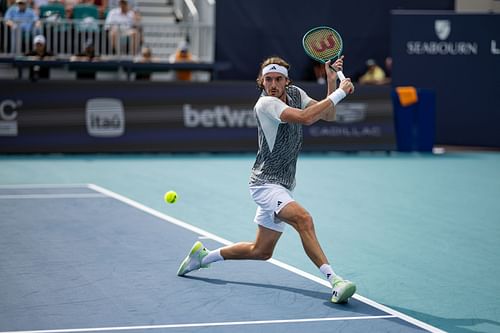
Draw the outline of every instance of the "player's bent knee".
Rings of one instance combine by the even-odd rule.
[[[307,231],[314,230],[314,225],[312,216],[308,213],[306,212],[300,216],[298,220],[294,225],[297,230],[297,231],[302,232],[302,231],[306,232]]]
[[[261,253],[259,257],[259,260],[263,260],[264,261],[268,260],[272,258],[272,252],[268,253],[270,252],[263,252],[265,253]]]
[[[262,260],[264,261],[269,259],[272,258],[273,253],[274,252],[266,249],[262,250],[262,249],[255,248],[254,251],[254,258],[257,260]]]

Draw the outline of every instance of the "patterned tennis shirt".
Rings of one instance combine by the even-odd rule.
[[[297,159],[302,146],[303,138],[302,125],[297,123],[286,123],[280,120],[280,116],[283,111],[289,107],[304,109],[312,99],[300,88],[292,85],[286,88],[287,98],[287,104],[275,97],[267,96],[263,91],[253,110],[257,118],[258,138],[258,150],[255,162],[252,169],[250,177],[250,185],[278,184],[292,191],[295,186],[295,179]]]

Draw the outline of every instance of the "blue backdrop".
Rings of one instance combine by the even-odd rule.
[[[481,15],[446,13],[395,12],[392,18],[392,46],[391,51],[394,60],[393,71],[393,85],[410,85],[422,88],[428,88],[436,91],[436,139],[438,143],[457,145],[470,145],[500,147],[500,132],[497,127],[500,122],[500,37],[500,15],[487,14]]]
[[[301,0],[251,0],[218,0],[216,8],[216,60],[223,62],[228,62],[233,65],[230,71],[226,71],[219,76],[220,79],[252,80],[256,77],[259,63],[266,57],[277,54],[286,58],[292,65],[291,78],[297,80],[312,79],[313,75],[311,62],[303,51],[301,43],[302,37],[306,31],[315,26],[326,25],[336,28],[344,38],[345,74],[354,77],[364,70],[365,61],[369,58],[375,58],[380,64],[390,53],[390,9],[420,9],[453,10],[455,0],[396,0],[374,1],[365,0],[347,1],[312,0],[305,2]]]

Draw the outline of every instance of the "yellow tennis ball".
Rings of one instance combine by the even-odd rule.
[[[165,193],[164,198],[165,202],[170,203],[172,203],[171,204],[176,202],[178,197],[177,193],[174,191],[169,191]]]

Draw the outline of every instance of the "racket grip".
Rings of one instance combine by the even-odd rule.
[[[345,76],[342,71],[337,71],[337,75],[340,80],[341,81],[345,79]]]

